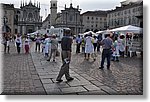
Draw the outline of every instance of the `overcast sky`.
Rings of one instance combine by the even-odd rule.
[[[80,9],[82,9],[81,12],[82,13],[87,11],[100,10],[107,10],[114,9],[116,5],[117,6],[120,6],[120,2],[122,1],[126,1],[124,0],[57,0],[58,2],[58,11],[56,12],[59,12],[64,9],[65,3],[68,9],[69,6],[70,8],[70,4],[72,1],[73,7],[77,7],[78,4]],[[36,2],[37,4],[37,1],[40,2],[41,6],[41,17],[42,15],[44,19],[50,12],[50,0],[31,0],[32,1],[32,3]],[[30,0],[4,0],[0,0],[0,3],[7,3],[11,4],[10,3],[15,5],[15,7],[19,8],[21,3],[21,1],[25,1],[24,2],[26,1],[28,3]]]

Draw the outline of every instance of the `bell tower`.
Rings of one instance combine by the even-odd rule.
[[[50,20],[51,26],[54,26],[56,24],[56,20],[55,22],[57,15],[57,0],[51,0],[50,2],[51,6],[50,9],[51,13],[50,16]]]

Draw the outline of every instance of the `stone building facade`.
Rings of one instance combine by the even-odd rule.
[[[42,23],[42,29],[46,29],[46,28],[50,29],[51,26],[50,21],[50,13]]]
[[[83,33],[90,30],[94,32],[106,30],[128,25],[138,26],[142,27],[141,26],[143,23],[142,19],[143,15],[143,2],[142,0],[138,0],[141,2],[130,2],[133,0],[128,0],[121,2],[121,7],[117,7],[113,10],[101,11],[103,10],[93,11],[87,11],[81,14],[80,15],[81,9],[80,10],[78,5],[77,8],[74,8],[71,3],[69,8],[65,7],[67,6],[65,4],[64,10],[61,10],[61,13],[57,13],[57,1],[55,0],[51,0],[51,13],[45,21],[43,22],[45,26],[47,23],[47,27],[50,28],[50,26],[59,27],[66,27],[71,28],[72,34],[76,34]]]
[[[15,14],[14,9],[15,9],[13,4],[1,4],[3,10],[2,11],[2,17],[1,15],[2,23],[2,31],[3,33],[8,32],[12,35],[15,33],[14,29],[15,25],[13,24],[15,24],[14,20],[14,16]]]
[[[36,3],[38,4],[34,3],[34,5],[31,1],[27,4],[28,3],[21,3],[21,4],[20,8],[16,8],[15,11],[15,17],[17,24],[17,26],[15,28],[15,33],[25,34],[34,32],[41,28],[42,24],[42,19],[40,15],[40,3]]]
[[[64,10],[61,10],[61,13],[57,13],[57,1],[55,0],[51,0],[50,2],[51,4],[49,5],[51,5],[50,9],[51,13],[50,13],[49,17],[47,17],[43,22],[43,26],[41,27],[45,29],[45,27],[50,28],[49,26],[54,26],[56,28],[70,28],[71,30],[72,35],[74,35],[78,34],[82,32],[82,28],[81,19],[79,6],[76,7],[78,8],[74,8],[72,4],[73,3],[71,3],[69,8],[65,7],[67,6],[65,4]]]
[[[82,18],[83,30],[83,32],[90,31],[88,30],[96,32],[100,30],[100,31],[108,29],[107,28],[107,11],[88,11],[86,12],[82,14],[81,13]]]
[[[138,20],[138,17],[143,15],[143,2],[127,2],[129,3],[125,2],[122,2],[121,5],[121,7],[116,7],[116,9],[112,10],[109,11],[107,15],[107,24],[110,29],[119,27],[128,25],[139,26],[140,28],[141,22],[139,18]]]

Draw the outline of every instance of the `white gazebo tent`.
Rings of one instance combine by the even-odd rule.
[[[96,34],[99,34],[105,32],[103,31],[100,31],[96,32]]]
[[[125,26],[117,28],[110,30],[111,31],[116,32],[114,31],[121,32],[128,32],[137,33],[141,33],[143,29],[142,28],[130,25],[126,26]]]

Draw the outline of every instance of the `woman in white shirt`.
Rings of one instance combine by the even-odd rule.
[[[25,53],[28,54],[29,52],[30,44],[29,43],[30,41],[28,37],[27,36],[24,43],[26,43],[24,45],[25,49]]]
[[[94,47],[92,41],[92,36],[91,38],[92,34],[90,32],[85,39],[85,59],[89,60],[90,54],[94,53]],[[88,59],[87,57],[88,54]],[[94,60],[95,60],[95,59],[94,58]]]
[[[22,45],[22,40],[20,35],[17,35],[16,39],[15,43],[16,41],[17,51],[19,55]]]
[[[97,42],[98,40],[96,36],[95,35],[93,40],[94,50],[95,53],[97,46]]]
[[[51,41],[49,37],[46,35],[45,34],[44,47],[44,56],[47,57],[48,57],[50,46],[50,41]]]

